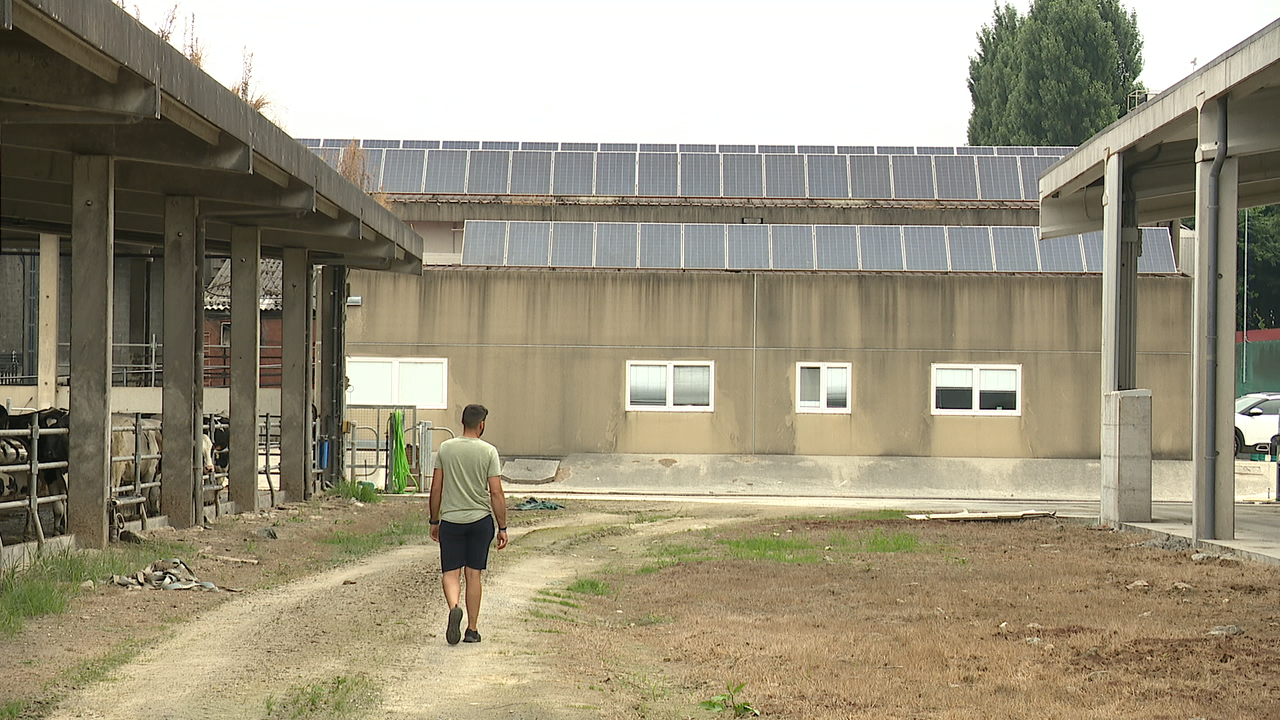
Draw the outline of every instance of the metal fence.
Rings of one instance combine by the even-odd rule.
[[[0,429],[0,438],[8,464],[0,464],[0,481],[6,486],[0,493],[0,514],[12,510],[21,510],[27,514],[27,529],[34,534],[36,542],[42,546],[47,535],[39,515],[40,506],[60,502],[63,513],[61,519],[57,517],[59,505],[55,505],[55,523],[65,525],[65,505],[67,497],[65,484],[46,484],[40,482],[41,471],[60,470],[65,471],[68,465],[67,460],[40,462],[40,439],[68,434],[68,428],[45,428],[40,425],[37,413],[31,412],[29,428]],[[5,500],[8,495],[17,499]]]
[[[371,482],[378,489],[387,490],[392,464],[390,426],[390,414],[396,410],[403,411],[406,455],[410,470],[409,486],[418,492],[425,492],[429,484],[433,466],[433,453],[435,442],[435,430],[453,434],[448,428],[435,427],[429,422],[418,420],[418,408],[410,406],[348,405],[346,409],[347,430],[345,435],[346,477],[351,482]]]

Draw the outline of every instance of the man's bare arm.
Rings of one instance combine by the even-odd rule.
[[[439,537],[439,527],[438,522],[440,518],[443,486],[443,472],[440,467],[436,467],[433,472],[429,495],[429,518],[431,522],[430,535],[432,539],[438,541]]]
[[[500,476],[490,476],[488,480],[490,499],[495,521],[500,531],[498,535],[498,549],[504,549],[507,543],[507,535],[505,531],[507,526],[507,512],[505,496]]]

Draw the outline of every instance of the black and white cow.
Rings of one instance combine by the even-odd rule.
[[[69,428],[69,413],[64,409],[50,408],[31,413],[11,414],[4,408],[0,406],[0,428],[15,430],[29,430],[34,419],[42,430],[37,443],[37,459],[39,463],[67,462],[69,455],[69,436],[65,434],[45,434],[44,430]],[[41,470],[38,475],[37,491],[41,496],[65,495],[67,491],[67,472],[65,468]],[[15,438],[6,438],[5,453],[21,457],[20,462],[29,462],[28,441]],[[54,518],[54,534],[66,533],[66,503],[60,500],[52,503]],[[26,477],[11,476],[6,479],[0,479],[14,494],[25,495],[28,487],[23,481]],[[0,464],[11,464],[1,459]]]

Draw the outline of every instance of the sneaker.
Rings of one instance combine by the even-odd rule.
[[[481,643],[481,637],[477,630],[467,629],[463,638],[463,642],[470,643]]]
[[[454,606],[449,612],[448,626],[446,632],[446,639],[449,645],[457,645],[461,637],[460,626],[463,616],[463,609],[459,606]]]

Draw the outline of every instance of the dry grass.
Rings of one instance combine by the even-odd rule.
[[[831,518],[760,522],[650,541],[621,558],[602,579],[614,593],[574,598],[582,609],[565,611],[574,622],[539,619],[560,632],[568,676],[594,678],[585,688],[600,692],[600,708],[607,717],[686,717],[698,715],[697,703],[723,691],[726,683],[747,683],[741,697],[770,718],[1255,718],[1280,716],[1280,569],[1245,561],[1192,562],[1189,553],[1145,547],[1143,536],[1105,532],[1054,519],[1002,524],[953,524]],[[872,553],[868,538],[914,538],[916,545]],[[755,541],[778,555],[736,553],[744,541]],[[1243,636],[1214,637],[1208,631],[1231,624],[1244,629]]]

